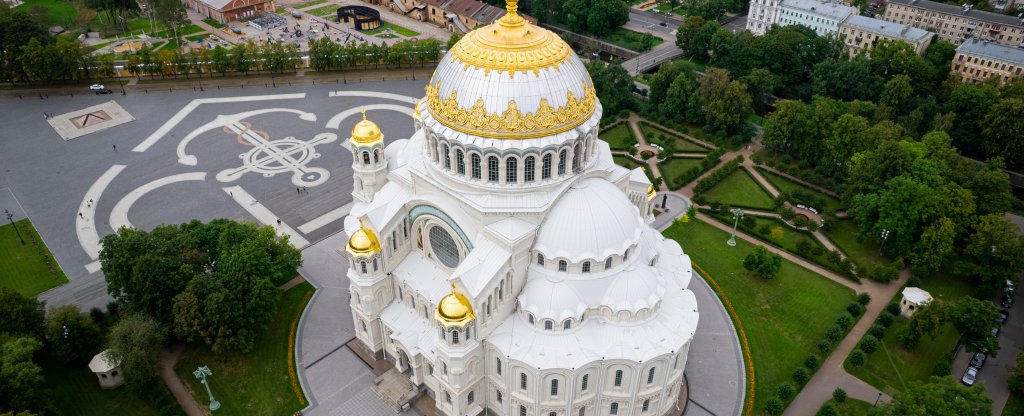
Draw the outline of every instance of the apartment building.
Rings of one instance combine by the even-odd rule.
[[[980,82],[992,77],[998,77],[1001,83],[1005,83],[1008,79],[1021,77],[1024,66],[1024,49],[976,39],[970,39],[959,46],[952,62],[951,72],[960,75],[964,82]]]
[[[935,32],[939,37],[958,45],[969,39],[977,39],[1010,46],[1024,46],[1024,23],[1017,17],[982,11],[974,10],[969,6],[959,6],[925,0],[890,0],[882,17],[885,20]]]
[[[504,9],[476,0],[363,0],[368,3],[386,7],[397,13],[419,20],[433,23],[454,33],[467,33],[477,27],[491,23],[505,14]]]
[[[775,22],[777,15],[780,0],[751,0],[749,4],[749,8],[746,25],[746,29],[758,36],[765,34]]]
[[[925,51],[930,44],[935,34],[925,30],[902,24],[856,15],[850,15],[840,26],[840,36],[852,56],[873,48],[880,39],[896,40],[910,43],[919,55],[923,55]]]
[[[274,3],[270,0],[183,0],[184,5],[189,9],[196,12],[207,18],[215,20],[221,23],[225,23],[276,11]]]
[[[778,8],[778,14],[775,23],[781,26],[794,25],[804,25],[812,29],[819,35],[824,36],[829,35],[838,36],[840,29],[840,24],[850,16],[858,13],[857,8],[849,6],[836,2],[823,2],[815,0],[782,0]]]

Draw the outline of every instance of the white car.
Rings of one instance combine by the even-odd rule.
[[[972,386],[975,382],[977,378],[978,370],[972,367],[969,367],[964,374],[961,380],[964,385],[968,386]]]
[[[94,91],[98,91],[105,90],[106,88],[104,85],[100,84],[94,84],[90,86],[90,90]]]

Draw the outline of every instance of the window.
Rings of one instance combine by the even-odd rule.
[[[519,411],[519,415],[522,416],[527,416],[527,411],[525,406],[521,405],[520,404]]]
[[[452,343],[455,344],[459,344],[459,333],[457,330],[452,332]]]
[[[521,373],[520,376],[520,388],[524,390],[527,388],[527,376],[525,373]]]
[[[503,401],[503,396],[501,391],[499,390],[496,391],[497,395],[496,397],[498,403],[502,403]]]
[[[588,387],[588,382],[589,376],[590,375],[586,374],[582,376],[581,387],[581,391],[587,391]]]
[[[367,332],[367,326],[365,322],[366,321],[360,321],[362,329],[363,332]]]
[[[535,156],[529,156],[525,158],[524,167],[525,167],[524,178],[525,182],[533,182],[535,177]]]
[[[563,149],[559,154],[558,169],[558,175],[564,175],[565,173],[567,154],[567,150]]]
[[[610,414],[613,415],[617,415],[619,406],[617,402],[612,402],[610,406]]]
[[[449,393],[449,392],[446,391],[445,394],[445,398],[446,402],[450,404],[451,402],[451,397]]]
[[[574,149],[573,170],[574,172],[579,171],[580,165],[581,160],[583,155],[581,149],[580,143],[577,143]]]
[[[605,270],[610,269],[612,266],[612,257],[609,256],[605,261],[605,267],[604,265]]]
[[[481,162],[479,154],[471,154],[470,158],[471,160],[471,174],[472,178],[477,179],[481,179]]]
[[[649,384],[653,383],[654,380],[655,368],[651,367],[653,368],[650,368],[648,373],[647,382]]]
[[[534,321],[534,316],[532,314],[528,314],[528,321],[530,324],[534,324],[535,320]]]
[[[585,406],[584,406],[579,409],[579,413],[578,416],[585,416],[586,414],[586,410]]]
[[[498,159],[494,156],[490,156],[488,159],[488,180],[491,182],[499,182],[499,174]]]
[[[558,266],[558,270],[563,272],[567,270],[567,262],[564,260],[559,260]]]
[[[518,183],[517,168],[517,158],[507,158],[506,161],[506,183]]]
[[[360,261],[361,274],[362,273],[367,273],[367,266],[365,261]]]
[[[438,226],[432,226],[429,231],[429,237],[431,248],[441,263],[450,268],[456,267],[460,260],[459,250],[452,236],[444,229]]]
[[[551,320],[545,320],[544,325],[544,329],[547,330],[552,330],[553,326],[553,324]]]
[[[568,319],[563,322],[563,329],[567,330],[570,329],[571,329],[571,320],[568,320]]]
[[[582,272],[585,273],[589,273],[591,270],[591,265],[590,261],[585,261],[582,265]]]
[[[647,412],[649,408],[650,400],[651,399],[645,399],[642,406],[642,412]]]
[[[538,253],[537,258],[537,264],[543,266],[545,263],[543,254]]]
[[[457,149],[456,153],[457,173],[460,175],[465,175],[465,165],[464,154],[461,149]]]
[[[614,386],[616,387],[620,387],[622,382],[623,371],[621,370],[616,370],[614,380]]]
[[[542,179],[548,179],[551,177],[551,173],[552,155],[550,154],[545,154],[542,159]]]
[[[444,144],[442,148],[443,150],[444,167],[449,170],[451,167],[450,149],[448,145]]]
[[[502,363],[500,359],[501,358],[496,357],[496,371],[498,375],[501,375],[502,373]]]
[[[558,394],[558,381],[559,380],[555,379],[551,381],[551,383],[550,392],[551,396],[557,396]]]
[[[372,261],[372,265],[373,269],[374,272],[378,271],[378,262],[376,258],[375,257]]]
[[[474,393],[475,392],[471,391],[468,393],[467,400],[467,405],[472,405],[474,402]]]
[[[448,373],[448,368],[446,363],[444,362],[442,362],[442,373],[445,375],[449,374]]]
[[[370,161],[369,152],[364,151],[363,153],[362,151],[363,159],[363,163],[366,164],[370,164]]]
[[[549,412],[548,416],[557,416],[557,413],[555,412]]]

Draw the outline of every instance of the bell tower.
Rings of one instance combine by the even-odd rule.
[[[383,134],[377,124],[367,119],[365,108],[362,112],[362,120],[355,125],[349,140],[353,156],[353,188],[352,195],[355,200],[367,203],[371,202],[374,195],[387,181],[387,160],[384,154]]]
[[[434,375],[438,382],[439,390],[435,399],[437,408],[442,413],[450,416],[472,414],[471,410],[483,405],[485,390],[480,387],[481,376],[475,368],[482,364],[483,353],[478,338],[476,324],[477,320],[471,302],[451,283],[451,293],[442,298],[437,307],[434,318],[439,333],[435,349],[437,363],[434,368]]]

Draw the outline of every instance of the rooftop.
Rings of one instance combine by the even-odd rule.
[[[837,2],[826,2],[814,0],[783,0],[780,5],[786,8],[794,9],[841,21],[845,19],[852,14],[856,14],[856,9]]]
[[[906,25],[858,15],[851,15],[843,24],[847,26],[853,27],[892,38],[905,40],[911,42],[915,42],[924,40],[934,35],[934,33]]]
[[[940,3],[927,0],[890,0],[890,3],[895,3],[948,14],[964,16],[975,19],[1005,25],[1020,27],[1024,27],[1017,17],[995,13],[971,9],[965,13],[962,7],[957,5],[952,4]]]
[[[1010,62],[1019,65],[1024,65],[1024,49],[997,44],[992,42],[982,41],[975,39],[971,39],[970,41],[966,41],[957,48],[957,53],[968,55],[982,57],[1006,62]]]

